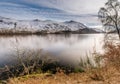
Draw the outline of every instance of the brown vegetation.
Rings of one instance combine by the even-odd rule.
[[[111,42],[107,43],[106,43],[105,47],[104,45],[105,51],[104,55],[96,54],[97,53],[93,54],[96,55],[96,62],[98,66],[96,67],[92,67],[86,68],[82,73],[81,71],[76,73],[75,70],[75,69],[72,71],[68,73],[66,73],[66,70],[68,70],[71,68],[66,67],[66,69],[62,67],[57,68],[57,64],[55,67],[51,67],[56,69],[51,69],[52,68],[48,69],[45,73],[41,72],[43,73],[37,73],[35,72],[31,74],[17,77],[12,78],[8,79],[8,84],[118,84],[120,83],[119,78],[120,80],[120,51],[119,53],[120,48],[120,44],[118,43],[119,44],[114,44]],[[54,74],[50,72],[53,71],[52,70],[56,70],[56,72]],[[101,61],[97,61],[99,60],[103,60],[102,61],[102,64],[100,63]],[[49,68],[51,65],[48,64]],[[45,64],[44,66],[46,66]],[[51,71],[48,71],[50,70],[51,70]]]

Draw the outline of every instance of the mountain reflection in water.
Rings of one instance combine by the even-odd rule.
[[[85,58],[87,54],[92,54],[94,50],[94,48],[97,52],[101,52],[104,50],[102,49],[104,36],[103,34],[71,34],[67,35],[61,34],[63,35],[56,35],[52,34],[50,35],[42,35],[36,36],[38,35],[22,36],[1,36],[0,39],[0,65],[2,66],[11,62],[12,62],[16,52],[16,48],[20,49],[21,50],[32,50],[36,51],[40,49],[43,49],[41,50],[45,52],[43,53],[49,53],[54,56],[56,56],[63,59],[64,60],[68,60],[76,62],[79,61],[80,58]]]

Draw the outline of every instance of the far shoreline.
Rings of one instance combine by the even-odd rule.
[[[36,35],[64,35],[77,34],[106,34],[104,32],[100,33],[75,33],[69,32],[71,33],[0,33],[0,36],[23,36]],[[110,34],[114,34],[112,33],[107,33]]]

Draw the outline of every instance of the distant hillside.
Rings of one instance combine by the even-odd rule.
[[[9,33],[10,34],[22,34],[20,33],[27,34],[32,34],[36,33],[34,34],[49,33],[77,33],[81,34],[88,33],[101,33],[103,32],[93,29],[89,28],[83,24],[79,22],[74,21],[58,22],[53,21],[49,20],[44,21],[36,19],[34,20],[16,20],[8,18],[0,17],[0,34],[5,34]]]

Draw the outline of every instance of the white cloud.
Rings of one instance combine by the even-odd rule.
[[[80,14],[93,13],[97,13],[100,7],[105,5],[103,4],[108,0],[23,0],[30,3],[38,4],[37,5],[48,7],[51,8],[60,9],[58,10],[63,10],[63,11],[75,14]]]

